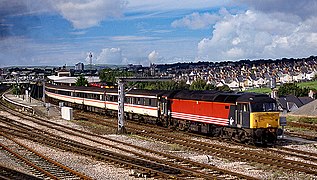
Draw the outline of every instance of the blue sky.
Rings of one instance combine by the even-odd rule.
[[[147,66],[151,63],[162,63],[235,60],[248,59],[261,59],[289,57],[305,57],[317,54],[317,0],[267,0],[263,1],[243,0],[176,0],[172,1],[164,0],[151,1],[131,0],[79,0],[75,1],[65,0],[0,0],[0,67],[16,65],[73,65],[78,62],[88,63],[87,54],[92,51],[94,64],[141,64]]]

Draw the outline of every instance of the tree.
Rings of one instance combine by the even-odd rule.
[[[134,73],[132,72],[127,71],[118,69],[114,69],[106,68],[107,69],[103,69],[99,76],[101,81],[104,82],[115,84],[116,82],[116,77],[125,77],[134,76]]]
[[[201,79],[196,79],[198,80],[193,81],[189,88],[191,90],[216,90],[216,86],[215,86],[212,84],[207,84],[206,81],[205,81]]]
[[[180,90],[189,89],[189,85],[187,85],[185,81],[164,81],[162,82],[141,82],[136,85],[137,88],[140,89],[157,90]]]
[[[87,86],[88,84],[88,80],[82,75],[80,75],[76,80],[75,86]]]
[[[206,82],[205,81],[201,79],[196,79],[198,80],[193,81],[189,88],[191,90],[205,90]]]
[[[225,85],[215,88],[220,91],[231,91],[230,87],[228,85]]]
[[[283,85],[279,87],[278,92],[278,96],[293,95],[298,97],[307,96],[308,96],[309,89],[307,88],[301,88],[294,83],[287,83],[283,84]]]
[[[21,89],[20,85],[15,84],[13,87],[13,89],[12,93],[15,95],[20,95],[22,90]]]

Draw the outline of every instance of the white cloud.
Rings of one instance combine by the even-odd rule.
[[[75,32],[70,32],[70,34],[75,35],[83,35],[87,33],[87,31],[73,31]]]
[[[167,0],[143,1],[145,0],[129,0],[128,6],[127,7],[129,11],[141,11],[145,12],[146,11],[168,11],[173,10],[194,9],[206,9],[214,7],[219,7],[224,5],[231,1],[229,0],[194,0],[196,1],[190,0],[179,0],[175,1]]]
[[[107,18],[118,17],[122,16],[123,10],[127,3],[123,0],[81,0],[79,1],[57,1],[56,8],[64,18],[71,22],[73,26],[77,29],[83,29],[98,25],[99,23]]]
[[[243,13],[235,15],[227,14],[222,20],[217,22],[214,26],[212,37],[202,39],[198,44],[198,56],[207,56],[215,60],[227,60],[267,58],[294,57],[303,57],[317,54],[316,31],[315,26],[317,22],[317,18],[310,18],[304,21],[298,21],[276,18],[274,13],[272,14],[267,14],[257,11],[249,10]]]
[[[216,23],[221,18],[218,14],[204,13],[200,14],[196,12],[193,13],[189,15],[187,15],[183,18],[178,20],[173,21],[171,25],[175,28],[180,27],[186,27],[190,29],[200,29],[208,27]]]
[[[148,59],[150,63],[154,63],[157,62],[157,61],[159,57],[159,53],[154,50],[148,55]]]
[[[295,15],[300,17],[303,19],[307,19],[313,16],[317,16],[317,10],[316,12],[317,6],[317,2],[314,0],[267,0],[263,1],[247,0],[237,0],[239,1],[235,1],[235,3],[247,5],[251,10],[255,10],[260,11],[266,13],[278,13],[291,15]],[[291,19],[289,16],[287,17]]]
[[[122,64],[122,63],[124,59],[122,55],[122,50],[119,48],[104,48],[106,49],[102,49],[101,53],[98,56],[96,62],[98,64],[113,64],[117,65]]]
[[[155,40],[160,38],[155,37],[145,36],[114,36],[110,38],[111,40],[118,41],[140,41],[151,40]]]

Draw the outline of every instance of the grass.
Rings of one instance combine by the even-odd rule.
[[[291,121],[304,123],[313,124],[317,124],[317,118],[313,117],[303,117],[291,116],[287,116],[287,121]]]
[[[116,131],[112,128],[110,128],[106,126],[97,124],[84,120],[73,120],[71,121],[83,127],[88,129],[94,133],[101,135],[106,134],[114,134]]]
[[[305,82],[297,83],[298,86],[302,88],[305,87],[307,87],[311,89],[317,89],[317,81],[308,81],[310,82]]]
[[[271,93],[271,89],[269,88],[252,88],[254,89],[249,89],[244,92],[252,92],[266,94]]]
[[[182,151],[186,150],[186,148],[180,145],[176,144],[169,144],[171,152],[172,151]]]
[[[311,81],[307,82],[304,82],[296,83],[299,87],[303,88],[305,87],[311,89],[316,89],[317,91],[317,81]],[[262,93],[266,94],[271,93],[271,89],[269,88],[263,87],[265,88],[255,88],[247,90],[244,92],[249,92]]]

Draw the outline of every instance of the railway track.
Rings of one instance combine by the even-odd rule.
[[[27,165],[30,169],[32,174],[37,177],[41,179],[92,179],[88,177],[69,168],[47,157],[42,155],[34,150],[20,143],[2,132],[6,132],[1,130],[0,134],[1,138],[0,149],[10,154],[20,161]]]
[[[15,179],[16,180],[41,180],[40,178],[27,174],[23,173],[19,171],[2,166],[0,166],[0,179],[7,180]]]
[[[293,161],[281,158],[264,153],[264,155],[258,155],[261,153],[251,153],[247,151],[241,152],[237,151],[237,149],[233,148],[229,148],[229,151],[225,150],[226,148],[212,144],[208,143],[203,143],[199,141],[195,141],[189,140],[185,138],[181,138],[178,136],[172,135],[167,132],[165,128],[161,128],[162,132],[155,130],[151,131],[147,124],[147,128],[141,127],[143,128],[137,127],[140,125],[129,126],[134,123],[128,123],[128,128],[133,131],[133,133],[141,135],[150,138],[156,139],[167,142],[172,143],[176,143],[189,148],[194,149],[198,151],[207,152],[216,155],[228,158],[239,159],[265,164],[270,166],[279,167],[286,169],[289,169],[316,175],[316,166],[312,164],[309,164],[296,161]],[[117,128],[117,123],[112,124],[108,122],[104,124],[104,122],[98,120],[98,124],[102,124],[115,128]],[[86,116],[86,119],[90,119],[92,117]],[[295,154],[290,153],[291,156]],[[144,131],[145,128],[148,131]],[[154,131],[157,134],[153,134]],[[202,177],[201,175],[198,177]]]
[[[317,141],[317,136],[315,135],[311,135],[302,133],[292,132],[284,132],[285,135],[293,136],[294,137],[298,137],[304,139],[310,140],[313,141]]]
[[[317,134],[316,136],[317,129],[317,125],[313,124],[306,123],[294,122],[288,122],[287,125],[291,127],[303,128],[305,129],[314,131],[316,133],[309,134],[305,133],[301,133],[289,131],[285,131],[284,134],[295,137],[297,137],[309,140],[316,141],[317,141]]]
[[[191,138],[183,137],[161,130],[163,131],[151,129],[149,125],[144,126],[132,122],[128,122],[126,126],[130,132],[150,138],[171,143],[175,143],[194,150],[226,158],[237,159],[246,161],[259,163],[275,167],[279,167],[285,169],[298,171],[303,172],[310,174],[317,175],[317,166],[312,163],[304,163],[299,161],[295,161],[283,158],[279,155],[272,155],[271,152],[274,152],[278,154],[283,151],[275,150],[262,150],[259,152],[254,152],[254,145],[252,148],[253,150],[245,150],[240,148],[236,148],[215,144],[198,141]],[[95,118],[97,123],[102,125],[111,126],[109,127],[117,128],[116,122],[112,123],[106,122],[101,119]],[[92,120],[92,117],[82,114],[79,115],[87,118],[86,119]],[[305,158],[304,156],[293,154],[295,153],[289,153],[289,155]]]
[[[308,129],[312,130],[317,131],[317,125],[313,124],[303,123],[298,122],[294,122],[290,121],[291,122],[287,122],[287,124],[288,126],[297,127]]]
[[[134,155],[153,162],[157,162],[161,164],[169,165],[165,167],[173,167],[175,173],[163,177],[169,177],[173,176],[178,177],[198,177],[206,179],[256,179],[251,177],[217,168],[213,166],[196,162],[170,155],[137,146],[132,145],[127,143],[116,141],[117,140],[107,139],[108,140],[115,141],[120,144],[124,144],[127,146],[141,150],[150,153],[155,154],[161,157],[160,159],[151,158],[147,156],[125,149],[116,147],[115,146],[99,142],[91,138],[88,140],[104,145],[109,146]],[[49,134],[33,127],[29,127],[28,125],[24,124],[21,126],[13,120],[9,120],[12,122],[8,124],[11,127],[16,127],[17,129],[13,129],[2,127],[1,129],[10,133],[11,130],[16,132],[13,134],[22,133],[18,136],[26,137],[26,132],[21,132],[22,127],[25,129],[27,126],[27,132],[32,132],[36,131],[37,132],[31,136],[36,137],[31,140],[38,140],[42,137],[47,142],[50,136],[44,138],[42,134]],[[94,152],[97,154],[99,154],[97,158],[105,159],[105,156],[100,157],[100,155],[105,154],[104,150],[96,150],[95,148],[87,147],[86,145],[86,151]],[[60,137],[55,141],[60,143],[65,141],[65,144],[73,144],[73,152],[76,145],[76,147],[80,146],[71,141]],[[88,139],[81,134],[87,134],[87,132],[80,132],[73,135],[81,137]],[[60,125],[53,124],[56,127],[51,127],[59,130],[60,131],[66,131],[61,129]],[[73,134],[69,131],[69,127],[64,127],[67,131],[66,133]],[[152,177],[151,172],[143,172],[143,174],[148,174]],[[158,168],[160,169],[164,169],[164,166]],[[41,137],[36,136],[41,133]],[[141,162],[140,164],[146,164],[145,162]],[[126,159],[123,161],[128,162],[128,160]],[[1,123],[5,123],[3,119]],[[97,138],[105,138],[101,136]],[[83,153],[83,149],[79,152]],[[96,135],[90,134],[94,137]],[[111,156],[108,153],[107,156]],[[79,131],[75,129],[74,131]],[[40,143],[45,143],[44,141]],[[54,142],[51,143],[54,144]]]

